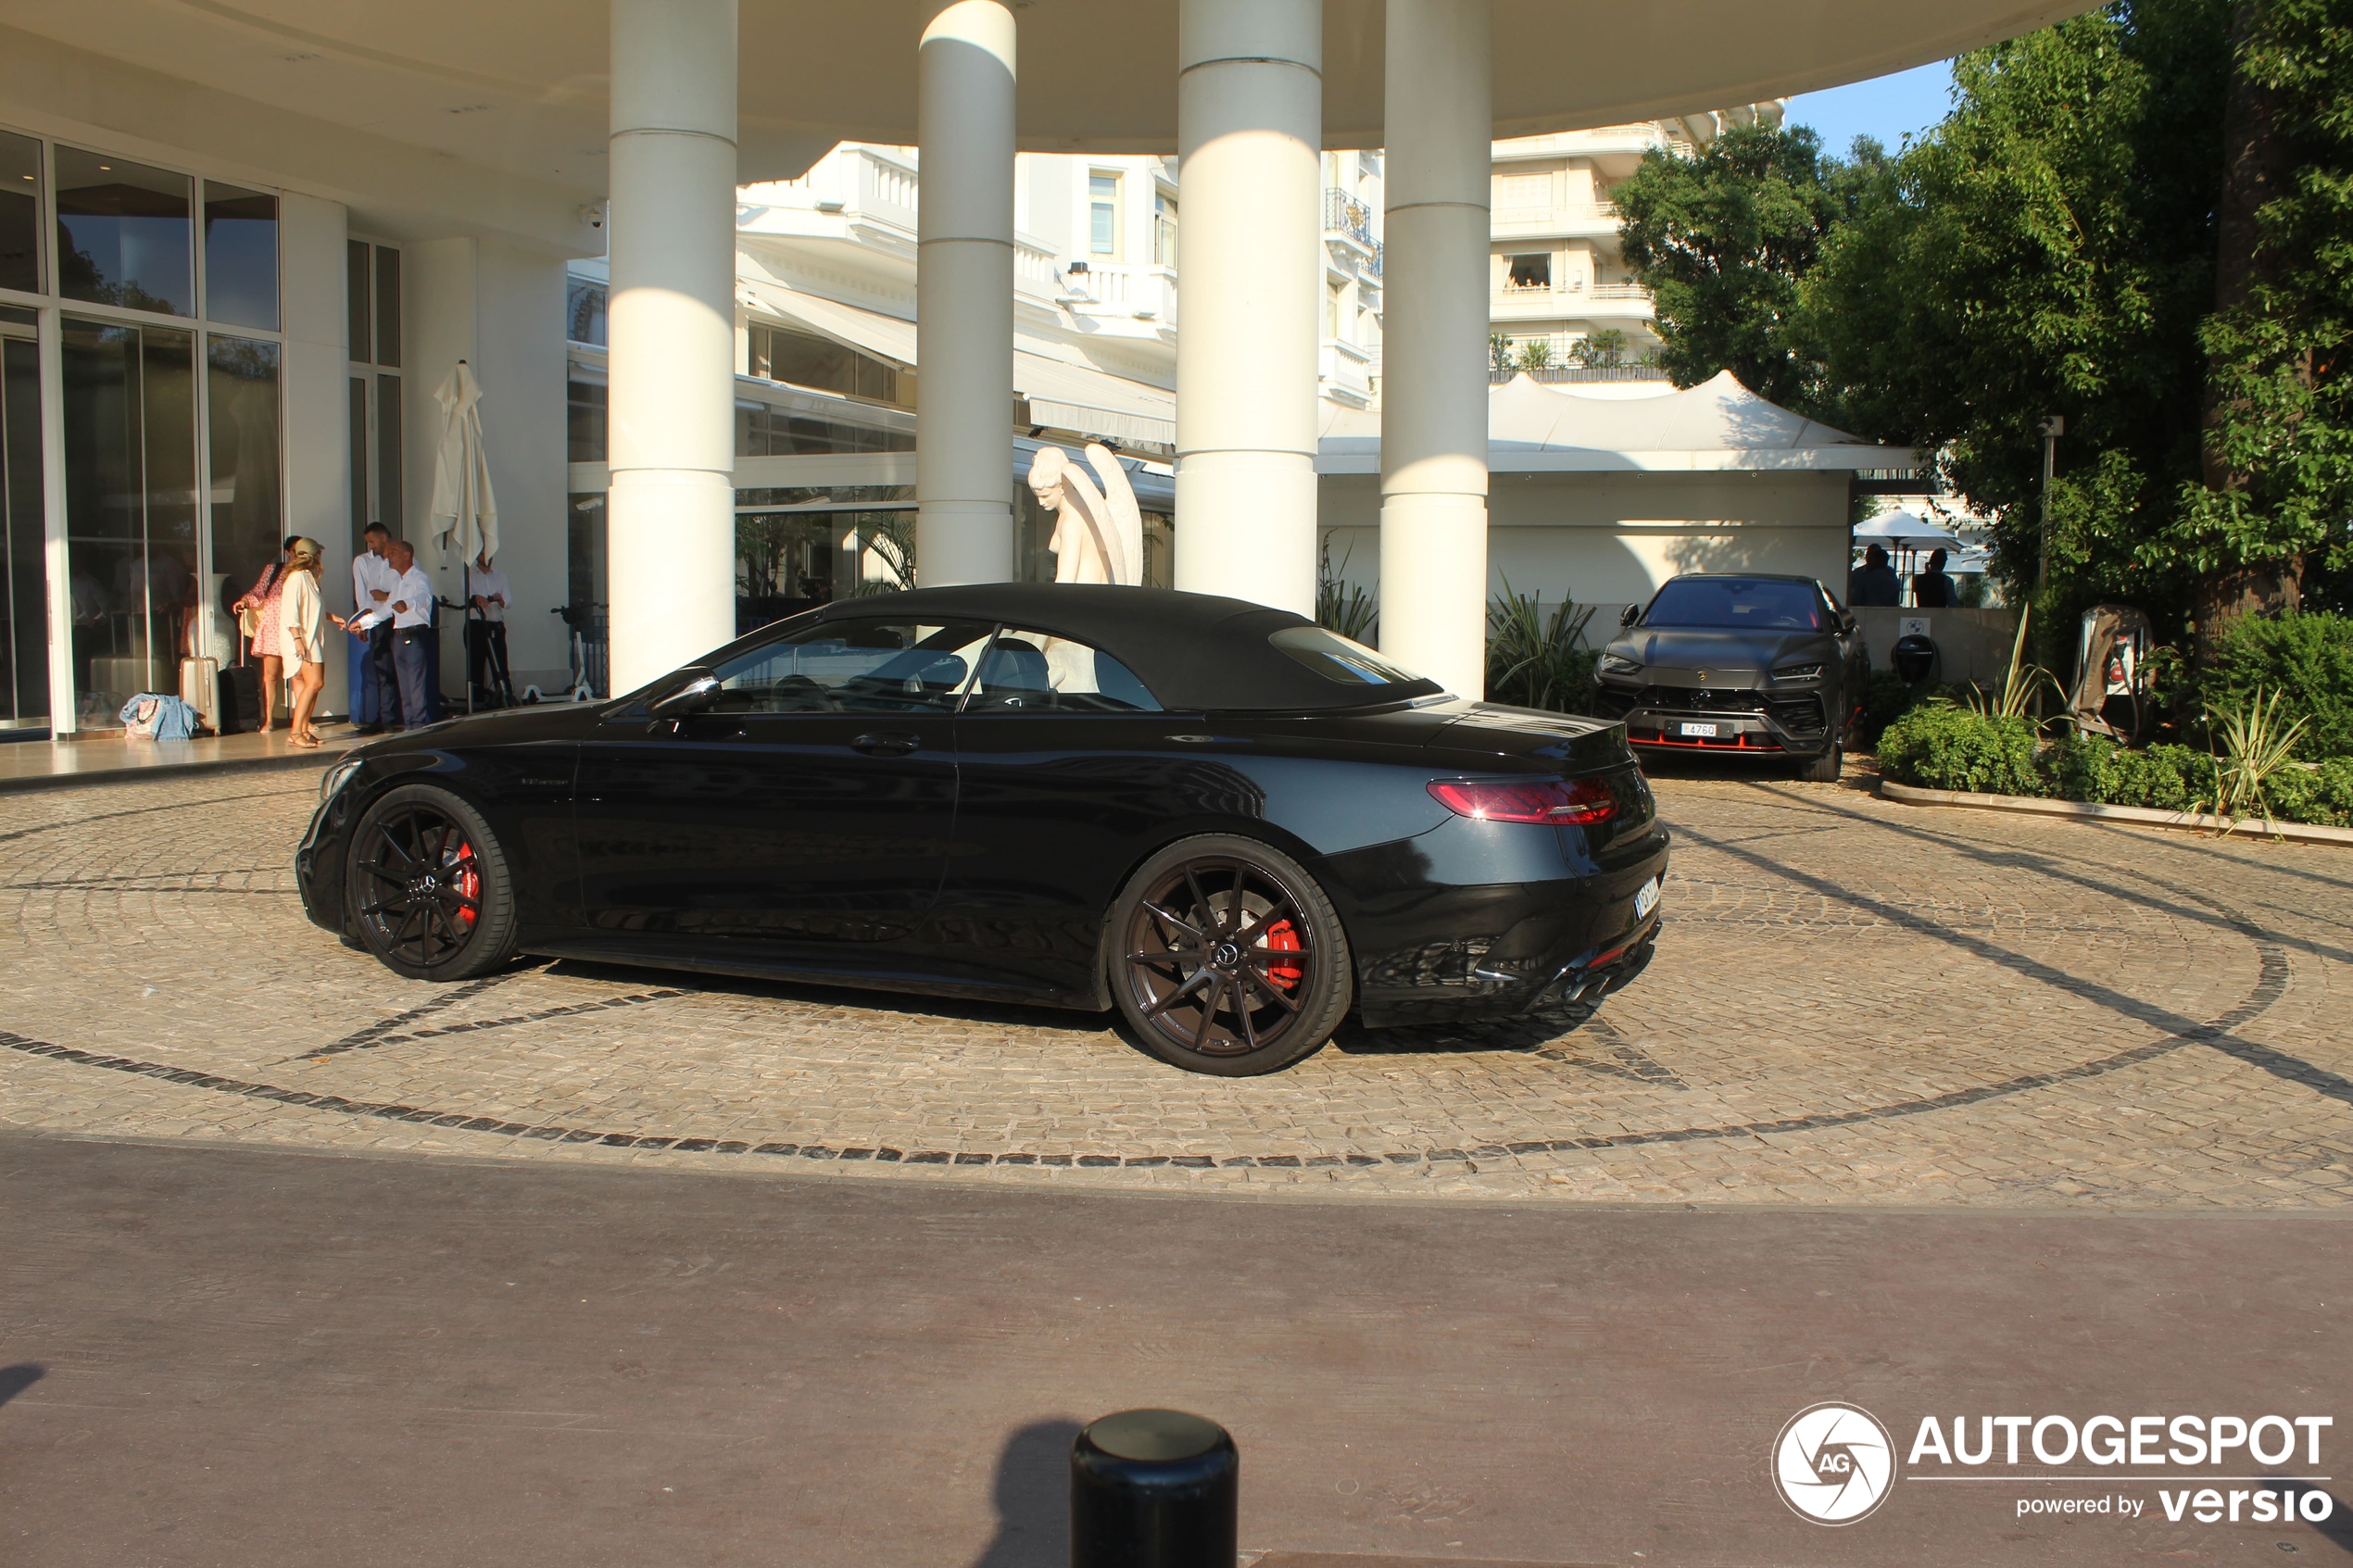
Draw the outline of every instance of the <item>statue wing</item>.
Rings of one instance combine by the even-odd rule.
[[[1106,537],[1111,582],[1130,585],[1141,584],[1142,529],[1140,511],[1125,469],[1114,455],[1101,444],[1090,443],[1084,449],[1088,464],[1100,480],[1105,503]]]

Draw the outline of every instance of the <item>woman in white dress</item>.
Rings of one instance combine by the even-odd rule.
[[[310,722],[324,684],[323,605],[319,583],[321,546],[306,536],[293,539],[279,606],[280,656],[288,673],[292,702],[290,743],[302,746],[318,746],[321,740]]]

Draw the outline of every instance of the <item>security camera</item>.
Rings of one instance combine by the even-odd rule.
[[[585,226],[595,230],[601,230],[605,221],[605,207],[601,204],[585,204],[578,210],[579,220]]]

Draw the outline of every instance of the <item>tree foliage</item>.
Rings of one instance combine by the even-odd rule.
[[[2054,627],[2101,598],[2171,607],[2186,602],[2185,564],[2142,546],[2199,471],[2203,364],[2197,328],[2211,306],[2226,15],[2223,0],[2145,0],[2082,16],[1957,60],[1953,113],[1901,157],[1853,220],[1830,237],[1803,289],[1796,334],[1821,360],[1825,398],[1857,433],[1939,452],[1945,480],[1992,518],[1996,571],[2018,593],[2035,582],[2041,527],[2039,419],[2056,413],[2068,421],[2050,503],[2052,592],[2044,621]]]
[[[2225,128],[2255,169],[2249,182],[2259,192],[2241,270],[2200,335],[2209,360],[2208,466],[2201,483],[2183,484],[2178,514],[2148,547],[2183,557],[2208,574],[2283,558],[2319,568],[2335,581],[2330,597],[2342,606],[2353,567],[2353,4],[2347,0],[2241,0],[2233,32],[2240,92],[2253,112]]]
[[[1748,388],[1776,402],[1813,412],[1818,400],[1818,375],[1791,337],[1800,283],[1815,266],[1825,236],[1848,216],[1885,165],[1879,144],[1858,138],[1850,162],[1824,157],[1814,132],[1753,125],[1731,128],[1692,157],[1654,149],[1616,192],[1626,263],[1653,292],[1666,369],[1678,385],[1693,385],[1729,368]]]

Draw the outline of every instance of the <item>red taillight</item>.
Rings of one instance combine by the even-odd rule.
[[[1604,781],[1592,778],[1537,782],[1456,780],[1432,781],[1428,787],[1430,794],[1456,814],[1476,820],[1511,822],[1591,824],[1610,819],[1619,808],[1616,797]]]

